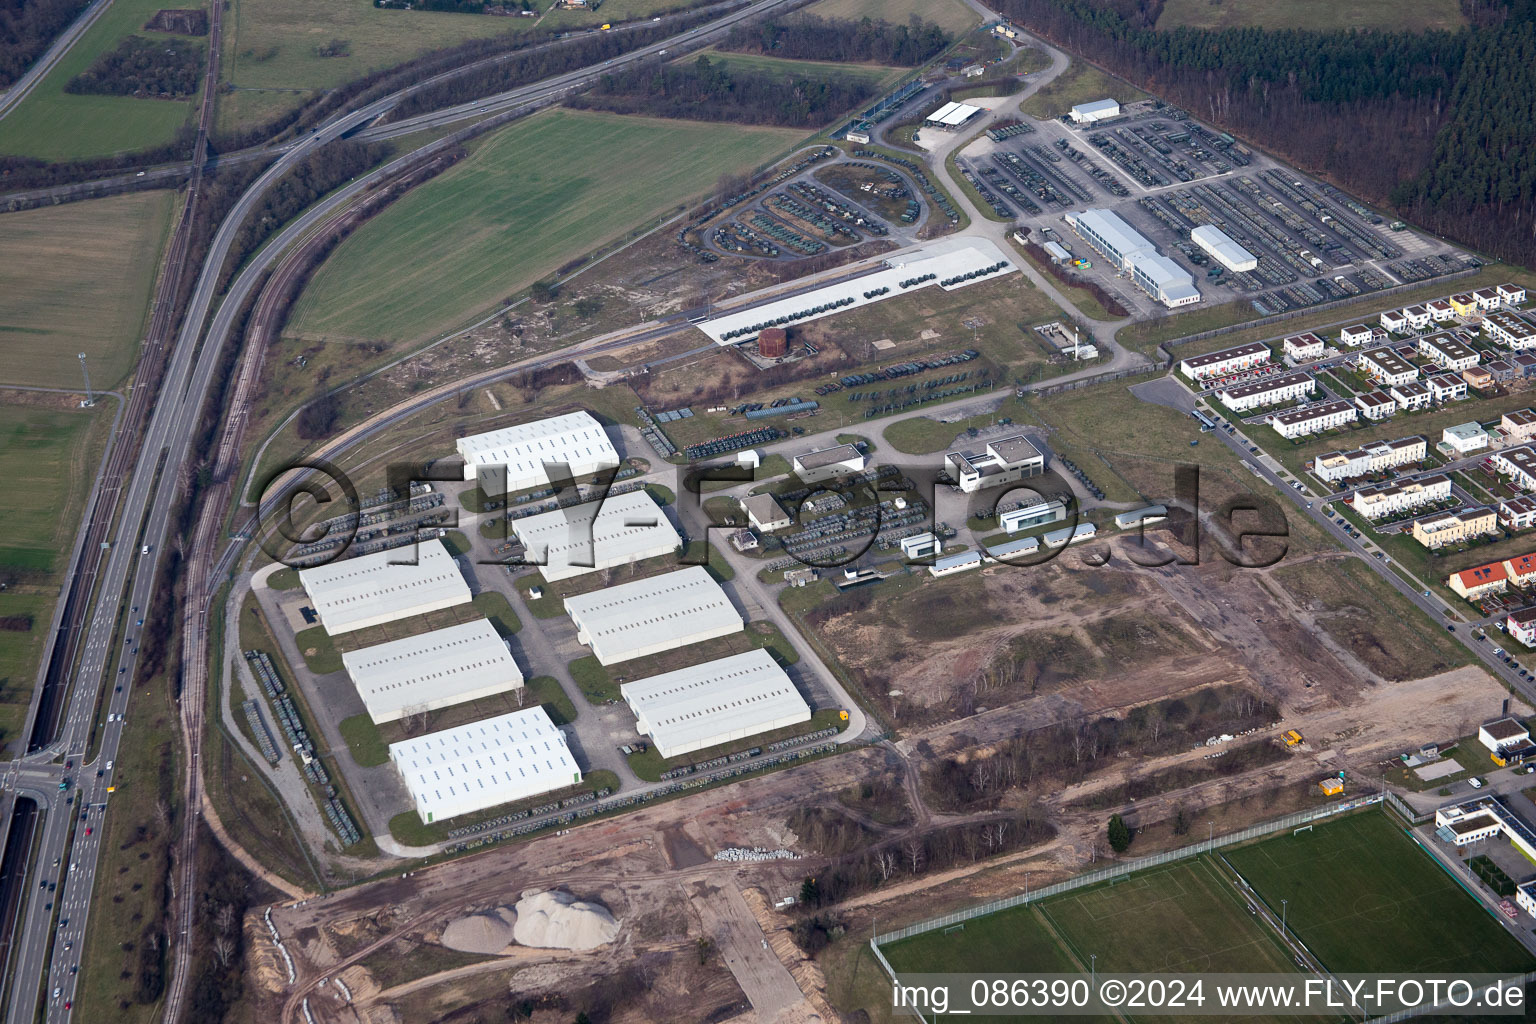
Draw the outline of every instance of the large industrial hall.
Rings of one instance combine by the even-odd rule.
[[[663,757],[671,758],[810,720],[811,710],[787,675],[766,650],[760,649],[625,684],[621,688],[622,696],[636,716],[638,733],[649,736]]]
[[[523,686],[523,677],[507,646],[488,619],[478,620],[341,654],[343,662],[374,724],[395,721],[410,714],[434,710],[504,692]]]
[[[563,477],[560,467],[574,480],[620,465],[620,459],[604,428],[589,412],[580,411],[461,438],[456,443],[457,454],[464,459],[464,480],[481,480],[483,486],[496,479],[501,471],[505,470],[505,487],[495,486],[495,490],[510,493],[548,486]]]
[[[565,599],[566,610],[578,630],[577,639],[590,647],[602,665],[607,666],[742,631],[744,622],[717,581],[701,566],[692,567]]]
[[[473,598],[453,558],[440,539],[432,539],[410,547],[396,548],[299,571],[299,579],[326,631],[333,636],[469,602]]]
[[[538,566],[547,582],[556,582],[582,574],[673,553],[681,547],[683,540],[649,492],[639,490],[511,521],[511,530],[525,548],[524,561]]]

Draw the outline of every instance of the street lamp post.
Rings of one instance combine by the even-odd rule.
[[[1091,976],[1091,982],[1092,986],[1096,991],[1096,954],[1090,954]]]
[[[1212,851],[1214,847],[1214,824],[1213,820],[1208,820],[1208,852]]]
[[[1287,934],[1287,927],[1286,920],[1288,900],[1282,898],[1282,937],[1285,938]]]

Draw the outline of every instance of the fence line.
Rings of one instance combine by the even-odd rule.
[[[1120,863],[1031,891],[927,920],[872,937],[870,945],[878,951],[878,944],[892,942],[962,923],[984,916],[1126,876],[1135,872],[1192,858],[1201,853],[1247,841],[1336,815],[1383,803],[1388,795],[1380,792],[1322,808],[1298,812],[1208,841]]]

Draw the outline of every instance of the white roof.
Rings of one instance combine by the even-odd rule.
[[[1200,294],[1191,281],[1190,275],[1171,259],[1160,254],[1143,252],[1135,255],[1134,260],[1135,268],[1156,284],[1161,299],[1172,301],[1193,297],[1198,298]]]
[[[299,571],[300,581],[327,632],[333,635],[468,602],[472,596],[454,560],[440,540],[434,540],[357,557]]]
[[[410,709],[431,710],[520,687],[524,679],[505,643],[486,618],[342,654],[342,660],[374,723],[398,720]]]
[[[508,491],[517,491],[550,483],[544,463],[567,463],[573,477],[588,475],[602,468],[619,466],[619,456],[601,425],[589,412],[581,411],[532,422],[520,424],[460,439],[455,446],[469,469],[490,466],[506,466]]]
[[[833,284],[799,295],[748,307],[698,324],[698,328],[721,345],[735,344],[752,336],[744,335],[723,341],[723,335],[732,330],[768,322],[778,317],[796,314],[808,308],[848,300],[846,304],[794,323],[809,323],[823,316],[830,316],[962,276],[968,272],[1000,263],[1005,265],[1002,270],[980,277],[941,286],[948,291],[980,282],[990,281],[1019,269],[1011,256],[988,239],[973,237],[951,237],[889,256],[885,260],[886,269]],[[900,283],[932,273],[934,278],[909,288],[902,288]],[[881,288],[890,289],[884,294],[866,298],[866,293]]]
[[[1074,105],[1071,112],[1076,115],[1091,115],[1109,112],[1119,112],[1120,106],[1117,100],[1107,98],[1080,104]]]
[[[1257,261],[1255,257],[1218,227],[1208,224],[1195,227],[1191,232],[1191,238],[1205,250],[1216,257],[1229,269],[1236,270],[1256,267]]]
[[[452,729],[444,730],[390,745],[389,752],[415,802],[423,823],[442,820],[578,784],[582,776],[562,734],[541,707],[534,707]]]
[[[740,631],[745,624],[721,587],[701,565],[680,570],[565,599],[565,609],[578,628],[578,640],[590,645],[602,664],[607,665]]]
[[[968,104],[951,101],[941,106],[926,118],[928,123],[936,123],[952,127],[962,124],[981,111],[980,107]]]
[[[642,489],[511,521],[511,529],[527,550],[525,561],[542,565],[543,578],[551,582],[618,565],[669,554],[681,545],[681,538],[651,495]]]
[[[637,717],[637,729],[650,737],[666,758],[809,720],[810,708],[783,670],[765,650],[760,649],[621,685],[621,693]]]

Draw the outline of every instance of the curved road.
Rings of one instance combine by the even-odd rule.
[[[0,120],[19,105],[110,5],[111,0],[95,0],[92,4],[61,34],[37,62],[0,96]]]

